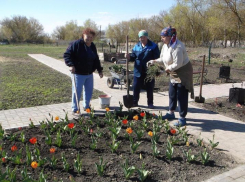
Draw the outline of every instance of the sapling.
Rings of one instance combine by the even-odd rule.
[[[72,141],[72,146],[75,147],[76,145],[76,141],[78,137],[78,133],[76,132],[74,136],[73,135],[72,139],[71,143]]]
[[[18,165],[22,163],[22,148],[17,152],[19,153],[15,153],[16,155],[10,158],[13,162],[13,163]]]
[[[78,152],[77,157],[78,158],[74,159],[74,167],[77,171],[79,173],[83,172],[82,171],[82,159],[80,157],[80,152],[79,154]]]
[[[42,171],[40,173],[39,177],[38,182],[47,182],[46,177],[48,176],[44,175],[43,171],[45,169],[42,169]]]
[[[152,142],[152,144],[153,156],[156,157],[160,154],[160,152],[157,147],[155,142]]]
[[[124,164],[121,165],[121,166],[123,169],[124,174],[126,179],[128,180],[133,174],[136,169],[134,166],[130,166],[129,168],[128,163],[128,159],[126,159]]]
[[[174,149],[169,139],[167,139],[167,144],[166,155],[169,160],[173,159],[172,158]]]
[[[47,123],[44,121],[38,122],[40,123],[40,127],[43,131],[47,126]]]
[[[62,143],[62,140],[60,130],[57,131],[57,132],[55,144],[59,147],[61,147]]]
[[[115,151],[117,151],[118,148],[121,142],[119,141],[114,140],[116,139],[112,139],[112,144],[109,144],[110,147],[113,154]]]
[[[103,176],[104,174],[105,169],[107,164],[107,163],[106,161],[103,165],[103,159],[104,158],[100,157],[100,163],[95,163],[97,171],[97,174],[98,172],[99,176]]]
[[[70,166],[66,159],[64,155],[64,153],[62,153],[61,160],[62,158],[63,167],[66,172],[68,172],[68,171],[70,167]]]
[[[55,169],[57,164],[58,159],[56,158],[55,157],[53,154],[52,158],[48,158],[49,161],[51,166],[52,166],[53,169]]]
[[[130,141],[130,145],[131,151],[132,153],[136,153],[135,152],[139,146],[142,142],[136,141],[138,142],[133,141],[133,138],[131,137],[129,137]]]
[[[215,134],[213,134],[213,140],[209,140],[211,147],[212,150],[216,147],[218,146],[219,142],[216,142],[215,144],[214,139]]]
[[[201,134],[200,132],[199,138],[196,139],[198,145],[201,147],[203,146],[203,137],[201,140]]]
[[[191,162],[197,159],[199,157],[196,155],[192,154],[192,150],[190,149],[189,148],[188,152],[187,152],[183,150],[183,152],[187,158],[186,161],[190,163]]]
[[[93,151],[94,150],[97,148],[97,142],[98,142],[96,138],[92,135],[91,137],[92,143],[91,142],[90,147]]]
[[[45,139],[45,143],[50,146],[51,144],[52,146],[52,139],[50,134],[49,131],[45,131],[46,136]]]
[[[141,138],[142,138],[144,134],[144,130],[140,129],[136,130],[135,131],[137,137],[137,140],[141,140]]]
[[[114,137],[117,138],[121,130],[121,127],[109,127],[109,129]]]
[[[30,119],[29,127],[32,128],[36,127],[35,126],[32,120]]]
[[[22,181],[27,182],[32,182],[32,180],[30,176],[28,174],[26,166],[24,166],[22,171],[21,169],[21,171]]]
[[[201,158],[202,164],[206,165],[208,162],[210,157],[209,152],[208,154],[206,147],[202,153],[201,151]]]
[[[157,134],[157,132],[153,130],[153,134],[152,139],[155,143],[158,143],[160,138],[160,136],[161,135]]]
[[[34,157],[33,157],[28,145],[26,145],[26,161],[27,165],[30,165],[33,160]]]
[[[145,169],[145,165],[143,161],[142,167],[137,169],[137,173],[138,171],[140,181],[142,181],[142,182],[146,180],[146,179],[150,173],[150,171],[146,170]]]
[[[9,178],[9,182],[10,181],[13,182],[11,181],[15,182],[16,180],[16,168],[14,169],[8,174]]]
[[[23,144],[25,141],[25,135],[23,130],[20,135],[20,139],[19,139]]]

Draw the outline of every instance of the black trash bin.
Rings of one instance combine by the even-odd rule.
[[[222,66],[220,67],[219,78],[223,78],[228,79],[230,78],[230,66]]]
[[[245,103],[245,89],[241,88],[230,88],[229,95],[229,102],[243,104]]]

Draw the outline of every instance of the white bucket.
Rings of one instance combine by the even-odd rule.
[[[111,96],[107,95],[101,95],[97,98],[99,98],[99,102],[101,110],[102,109],[106,109],[104,108],[110,107],[110,102]]]

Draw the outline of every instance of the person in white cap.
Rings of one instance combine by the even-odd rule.
[[[131,60],[129,61],[134,61],[134,76],[133,81],[134,79],[133,88],[133,93],[134,99],[133,101],[134,105],[132,106],[136,107],[138,106],[138,102],[140,97],[140,90],[143,86],[145,83],[147,94],[147,100],[148,108],[153,109],[154,109],[153,100],[153,92],[155,83],[154,79],[148,82],[145,82],[147,67],[146,65],[148,61],[159,58],[160,54],[160,52],[158,46],[148,38],[148,32],[145,30],[140,30],[138,34],[139,40],[139,42],[133,47],[132,52],[130,55],[128,53],[127,58]]]

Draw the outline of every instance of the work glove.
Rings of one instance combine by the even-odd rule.
[[[147,67],[149,67],[149,66],[154,64],[155,61],[153,60],[151,60],[147,62]]]

